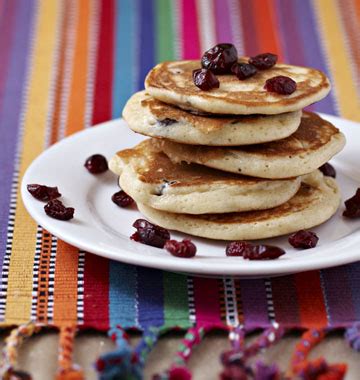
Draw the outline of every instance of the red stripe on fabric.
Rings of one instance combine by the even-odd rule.
[[[323,294],[320,279],[320,275],[319,271],[313,271],[309,272],[294,275],[294,280],[297,292],[297,295],[301,325],[310,328],[321,328],[326,327],[328,323],[324,297]]]
[[[182,19],[181,23],[182,35],[182,59],[199,59],[201,54],[200,51],[200,42],[198,21],[198,17],[196,4],[196,0],[182,0],[182,13],[181,11]]]
[[[109,260],[89,253],[87,253],[85,257],[84,278],[84,327],[89,326],[103,330],[107,330],[109,327]]]
[[[255,26],[257,22],[255,18],[254,10],[252,1],[244,0],[240,0],[241,18],[240,22],[242,27],[244,39],[244,54],[250,56],[255,55],[259,53],[259,49],[257,31]]]
[[[113,73],[113,61],[114,39],[114,25],[115,9],[114,0],[101,0],[101,6],[100,29],[99,35],[97,65],[95,87],[94,102],[92,124],[96,124],[110,119],[112,114],[112,95]]]
[[[215,279],[199,278],[194,278],[193,282],[194,286],[195,309],[196,317],[196,322],[197,326],[222,326],[220,304],[220,289],[219,280]]]
[[[272,294],[275,313],[275,318],[277,322],[285,326],[289,327],[300,326],[300,322],[298,306],[297,295],[293,276],[286,276],[272,279]]]
[[[273,1],[267,0],[254,0],[250,3],[252,3],[254,12],[255,24],[258,48],[258,53],[271,52],[279,55],[280,60],[283,60],[283,55],[279,40],[276,31],[278,30],[276,17]]]

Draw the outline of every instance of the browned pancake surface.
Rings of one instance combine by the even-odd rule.
[[[146,82],[146,88],[152,87],[161,89],[165,89],[183,96],[200,96],[206,100],[213,100],[220,99],[228,103],[239,104],[250,107],[268,106],[271,97],[271,104],[280,106],[284,105],[288,106],[297,103],[301,100],[330,87],[328,80],[324,73],[315,69],[298,67],[282,64],[277,64],[273,67],[267,70],[259,70],[257,74],[241,82],[235,75],[217,75],[220,83],[220,88],[209,91],[203,91],[196,87],[193,82],[192,75],[193,70],[200,68],[200,61],[180,61],[178,62],[165,62],[159,65],[152,70],[147,77]],[[268,92],[263,89],[266,80],[279,75],[287,76],[295,79],[297,83],[297,90],[289,96]],[[249,86],[248,90],[244,89],[236,90],[240,85],[245,86]],[[247,57],[239,59],[239,62],[247,62]],[[192,108],[191,103],[188,108]],[[312,84],[316,81],[316,85]]]

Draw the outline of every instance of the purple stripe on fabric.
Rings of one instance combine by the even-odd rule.
[[[359,321],[360,319],[360,263],[358,262],[345,266],[348,278],[348,282],[351,290],[352,299],[355,315],[356,320]]]
[[[298,31],[298,19],[294,12],[294,6],[292,1],[281,1],[277,0],[276,3],[276,11],[278,15],[280,32],[284,41],[283,47],[284,51],[284,56],[286,57],[287,63],[298,65],[305,65],[304,47],[303,43],[306,41],[302,41]]]
[[[240,290],[242,305],[242,309],[244,317],[244,323],[246,328],[265,327],[270,325],[267,308],[267,301],[264,280],[240,280]]]
[[[330,326],[334,326],[350,324],[356,321],[354,307],[352,299],[352,295],[348,277],[347,274],[346,267],[342,266],[321,271],[322,281],[323,282],[324,294],[328,316]]]
[[[154,66],[155,62],[154,29],[154,0],[140,0],[140,18],[138,27],[140,28],[139,37],[139,44],[138,42],[139,50],[139,72],[138,89],[144,89],[144,81],[146,76],[150,69]]]
[[[16,18],[13,25],[13,30],[16,30],[12,43],[12,47],[7,75],[7,79],[4,85],[4,95],[0,112],[0,133],[2,145],[0,152],[1,173],[0,188],[0,271],[2,266],[6,243],[8,215],[10,211],[9,202],[14,169],[16,149],[16,144],[23,104],[23,92],[26,85],[26,73],[29,57],[29,53],[31,42],[31,27],[33,22],[34,12],[34,0],[24,1],[14,0],[8,3],[13,3],[16,7]]]
[[[295,8],[295,13],[299,22],[297,23],[299,30],[301,40],[304,47],[303,52],[305,56],[305,65],[316,68],[324,72],[329,76],[329,71],[325,61],[319,35],[319,31],[316,26],[316,18],[314,13],[314,9],[311,5],[311,0],[294,0],[290,2],[282,2],[285,3],[291,3]],[[331,94],[321,101],[312,106],[318,112],[325,112],[335,114],[336,112],[334,93],[329,93]]]
[[[2,12],[0,22],[0,52],[1,56],[0,75],[0,111],[3,107],[2,106],[5,94],[5,84],[8,73],[9,65],[8,65],[10,57],[12,43],[15,33],[14,27],[15,7],[15,2],[8,1],[3,4],[2,8]]]
[[[241,18],[240,22],[243,31],[244,41],[244,54],[250,56],[254,55],[259,54],[259,46],[258,39],[255,26],[256,22],[254,14],[254,10],[252,5],[252,1],[244,0],[240,0]]]
[[[162,326],[164,323],[164,300],[163,277],[163,272],[158,270],[148,269],[149,268],[137,267],[137,301],[138,323],[141,328],[145,330],[149,327],[154,326]]]
[[[214,5],[215,13],[216,35],[217,43],[228,42],[233,43],[233,39],[231,27],[231,24],[228,1],[220,0],[215,0]]]

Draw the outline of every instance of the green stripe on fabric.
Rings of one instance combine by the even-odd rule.
[[[174,30],[172,22],[173,18],[172,17],[172,2],[167,0],[156,0],[156,61],[159,62],[174,59]]]
[[[167,272],[164,272],[163,280],[164,290],[164,329],[177,326],[186,329],[192,326],[189,319],[187,280],[186,276]]]

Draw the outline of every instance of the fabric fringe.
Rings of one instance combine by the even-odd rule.
[[[16,370],[15,368],[17,364],[18,356],[18,351],[20,347],[25,339],[40,331],[42,325],[37,325],[32,322],[21,325],[11,331],[9,336],[5,339],[5,346],[2,352],[2,360],[0,369],[1,379],[6,380],[14,379],[16,377],[25,379],[30,380],[31,376],[27,373],[23,371]]]
[[[111,380],[119,378],[126,380],[141,380],[143,371],[143,363],[140,362],[139,354],[133,350],[130,344],[128,336],[126,332],[121,326],[118,325],[109,331],[109,335],[116,344],[117,348],[113,351],[102,355],[97,361],[95,365],[96,369],[98,372],[100,380]]]
[[[325,330],[310,329],[304,332],[299,343],[296,346],[291,361],[291,369],[289,375],[291,379],[295,376],[300,379],[306,380],[310,379],[323,380],[342,380],[347,372],[347,365],[343,363],[335,364],[328,364],[323,357],[310,361],[307,360],[311,350],[325,338],[326,334]]]
[[[73,357],[74,341],[77,329],[75,325],[68,325],[60,328],[59,348],[58,367],[58,372],[55,378],[57,380],[83,380],[85,379],[83,371],[78,366],[73,364]]]

